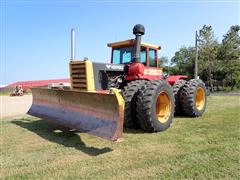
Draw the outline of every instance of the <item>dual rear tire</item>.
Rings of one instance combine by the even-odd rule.
[[[192,79],[188,81],[184,84],[184,85],[179,93],[179,97],[180,107],[179,107],[182,111],[184,116],[193,117],[203,116],[201,115],[205,112],[207,100],[207,93],[205,85],[200,79]]]

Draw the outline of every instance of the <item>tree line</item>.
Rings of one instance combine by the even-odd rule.
[[[232,90],[235,88],[240,88],[240,38],[239,34],[240,26],[236,25],[231,26],[227,33],[223,37],[222,41],[220,43],[215,37],[213,29],[211,26],[204,25],[199,32],[198,41],[198,74],[199,78],[203,80],[208,88],[213,92],[215,90],[222,90],[228,88]],[[194,73],[195,47],[191,46],[187,47],[182,46],[178,51],[176,51],[174,56],[170,59],[170,66],[165,65],[169,63],[168,57],[162,57],[159,59],[161,64],[165,71],[171,75],[174,74],[180,74],[187,75],[192,78],[194,77]]]

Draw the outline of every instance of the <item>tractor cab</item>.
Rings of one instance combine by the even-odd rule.
[[[114,64],[128,64],[132,62],[134,54],[134,48],[135,42],[134,38],[129,40],[122,41],[118,42],[110,43],[107,46],[112,48],[111,59],[111,63]],[[160,46],[155,45],[142,42],[141,41],[140,56],[140,63],[141,63],[146,67],[150,67],[157,68],[159,67],[158,56],[158,50],[162,49],[161,48]]]
[[[123,64],[128,67],[128,75],[126,76],[126,80],[145,79],[151,80],[154,79],[161,79],[163,78],[163,74],[162,69],[159,64],[158,57],[158,52],[161,48],[162,47],[156,45],[145,43],[144,42],[140,41],[139,45],[137,61],[136,60],[136,39],[129,39],[131,40],[127,40],[113,43],[109,43],[108,46],[112,48],[111,55],[111,64]]]

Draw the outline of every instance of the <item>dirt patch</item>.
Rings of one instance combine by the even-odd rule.
[[[22,96],[17,96],[13,97],[7,96],[0,96],[1,103],[1,118],[4,118],[13,116],[26,114],[26,113],[29,109],[32,103],[32,95],[26,95]]]

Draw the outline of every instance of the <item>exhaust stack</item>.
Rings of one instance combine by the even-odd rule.
[[[76,44],[75,33],[75,29],[72,29],[71,32],[71,60],[73,60],[71,61],[76,60]]]
[[[134,51],[133,62],[140,62],[140,58],[141,44],[141,36],[145,34],[145,27],[143,25],[139,24],[135,25],[133,29],[133,33],[135,36],[135,42]]]

